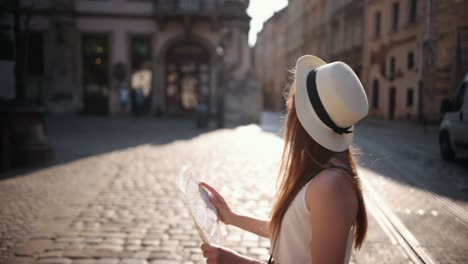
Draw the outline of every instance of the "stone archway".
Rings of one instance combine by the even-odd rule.
[[[210,40],[199,36],[193,35],[188,36],[184,35],[179,35],[169,38],[162,42],[159,47],[155,47],[157,52],[155,71],[157,74],[155,81],[155,86],[157,90],[157,97],[154,98],[157,106],[156,111],[161,110],[164,112],[176,115],[189,115],[194,112],[193,105],[195,104],[193,96],[189,94],[193,87],[197,91],[196,96],[196,102],[205,104],[209,112],[213,113],[215,109],[215,87],[217,82],[216,67],[217,60],[216,59],[215,47]],[[195,63],[195,70],[190,73],[185,74],[180,72],[184,64],[189,69],[191,63]],[[184,78],[196,73],[198,74],[194,84],[190,78],[183,80]],[[180,95],[185,91],[182,87],[184,82],[186,86],[184,100]],[[172,71],[176,71],[175,76],[169,76]],[[189,107],[183,107],[183,99]],[[174,96],[174,91],[179,94],[180,97]],[[204,74],[208,79],[200,77]],[[170,85],[177,86],[169,88]],[[208,88],[208,94],[205,93]],[[177,76],[177,80],[173,79]]]
[[[163,86],[166,105],[165,111],[170,114],[181,115],[188,115],[192,113],[199,107],[203,107],[208,111],[210,104],[210,75],[213,66],[210,61],[209,56],[209,52],[202,44],[188,40],[176,43],[169,48],[165,54],[165,62],[164,77],[165,86]]]

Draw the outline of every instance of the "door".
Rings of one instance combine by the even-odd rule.
[[[389,93],[389,120],[394,120],[395,118],[396,99],[396,91],[395,87],[391,87]]]
[[[109,113],[109,95],[110,91],[109,78],[109,45],[108,36],[105,34],[84,34],[82,37],[82,75],[84,108],[83,113],[105,115]]]
[[[181,116],[190,116],[199,106],[208,112],[209,104],[210,69],[208,52],[201,45],[190,43],[182,43],[175,46],[168,51],[166,62],[166,111],[170,114]]]

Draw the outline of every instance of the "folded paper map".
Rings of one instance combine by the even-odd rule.
[[[219,220],[215,206],[210,202],[209,198],[212,194],[201,186],[199,185],[200,181],[193,172],[186,165],[181,168],[179,179],[179,187],[184,195],[184,199],[202,241],[211,244],[220,244]]]

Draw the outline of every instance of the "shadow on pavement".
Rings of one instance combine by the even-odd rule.
[[[410,186],[427,190],[433,193],[461,201],[468,201],[468,157],[461,155],[456,161],[445,161],[441,159],[439,151],[438,132],[438,125],[425,126],[405,121],[388,122],[379,120],[366,120],[357,127],[355,142],[362,150],[361,161],[362,165],[386,177]]]
[[[146,144],[160,145],[169,143],[176,140],[186,140],[207,132],[213,130],[214,126],[212,125],[202,129],[196,127],[194,120],[190,119],[177,119],[155,118],[150,116],[134,117],[131,116],[121,117],[68,115],[60,116],[50,115],[46,117],[45,134],[55,153],[55,158],[53,162],[39,166],[20,168],[14,168],[6,171],[0,174],[0,181],[30,172],[87,157],[111,152]]]

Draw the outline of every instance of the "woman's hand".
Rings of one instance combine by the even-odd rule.
[[[264,220],[256,219],[251,217],[245,216],[232,212],[228,205],[222,196],[211,186],[206,183],[202,182],[199,185],[206,189],[213,195],[209,195],[210,200],[217,210],[219,219],[227,225],[233,225],[238,227],[244,230],[257,234],[257,235],[269,238],[270,237],[269,226],[269,220]]]
[[[201,245],[202,252],[203,250],[203,255],[206,259],[206,264],[216,264],[220,263],[227,264],[260,263],[249,258],[241,255],[229,249],[214,245],[210,245],[205,243]]]
[[[216,189],[204,182],[201,182],[200,185],[208,190],[212,195],[213,196],[209,196],[212,203],[216,208],[218,213],[218,215],[221,221],[227,225],[233,225],[236,214],[232,212],[230,208],[222,196],[222,195],[217,192]]]

